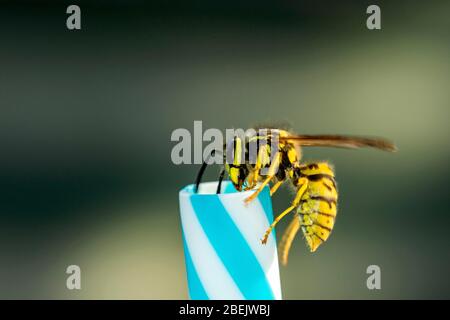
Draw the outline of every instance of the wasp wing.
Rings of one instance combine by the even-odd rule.
[[[353,136],[331,135],[293,135],[285,137],[279,137],[280,141],[285,141],[290,142],[297,145],[304,146],[324,146],[331,147],[352,148],[371,147],[391,152],[395,152],[397,149],[395,145],[391,142],[382,138],[373,138]]]

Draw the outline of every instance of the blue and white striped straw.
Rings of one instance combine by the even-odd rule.
[[[272,206],[269,189],[266,187],[253,202],[248,205],[244,205],[244,199],[254,191],[237,192],[229,181],[222,184],[223,193],[215,194],[217,182],[205,183],[200,186],[198,193],[194,193],[194,185],[189,185],[180,191],[180,208],[189,292],[190,299],[281,299],[281,293],[277,250],[274,230],[270,235],[266,245],[261,245],[261,239],[265,231],[273,220]]]

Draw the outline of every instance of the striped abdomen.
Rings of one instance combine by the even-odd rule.
[[[323,162],[303,165],[298,168],[299,177],[306,177],[308,181],[308,185],[301,199],[297,212],[299,214],[300,226],[311,252],[313,252],[324,242],[328,239],[333,228],[337,211],[337,204],[338,194],[333,170],[328,163]]]

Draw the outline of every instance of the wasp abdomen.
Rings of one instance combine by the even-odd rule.
[[[328,163],[315,163],[298,167],[298,175],[302,177],[306,177],[308,181],[307,187],[301,199],[297,212],[299,216],[301,228],[311,252],[314,252],[321,244],[327,240],[330,235],[333,228],[337,211],[337,204],[338,194],[333,170]]]

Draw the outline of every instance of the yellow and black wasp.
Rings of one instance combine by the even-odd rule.
[[[255,189],[254,193],[244,201],[248,203],[255,199],[266,185],[273,184],[270,190],[272,196],[285,181],[290,180],[295,189],[296,195],[290,206],[279,215],[268,228],[262,239],[262,243],[265,244],[271,231],[282,218],[295,209],[297,214],[286,229],[279,246],[282,264],[287,264],[289,250],[297,232],[301,229],[311,253],[315,251],[324,242],[328,239],[333,228],[337,212],[338,194],[333,167],[326,162],[301,163],[301,146],[317,146],[350,148],[371,147],[392,152],[396,150],[395,144],[380,138],[355,137],[336,135],[298,135],[282,129],[268,128],[252,130],[252,134],[241,137],[235,136],[233,140],[220,151],[224,156],[224,165],[220,175],[217,191],[219,194],[224,174],[228,174],[230,180],[238,191]],[[197,189],[204,171],[207,165],[206,160],[198,173],[196,184]],[[231,162],[229,156],[232,152]]]

